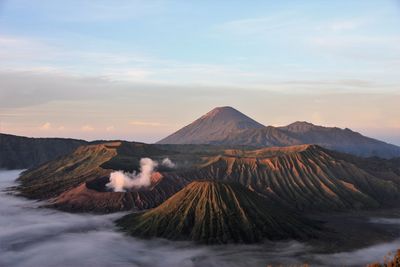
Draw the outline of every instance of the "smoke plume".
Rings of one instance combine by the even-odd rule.
[[[176,164],[172,162],[169,158],[164,158],[162,161],[161,165],[162,165],[169,168],[175,168],[176,166]]]
[[[142,158],[140,161],[140,172],[136,173],[134,170],[132,173],[120,171],[115,171],[110,174],[109,181],[106,186],[111,189],[115,192],[124,192],[130,189],[138,189],[143,187],[147,187],[151,185],[151,177],[153,173],[158,165],[158,162],[153,160],[149,158]],[[173,168],[177,165],[168,158],[162,160],[161,165],[171,168]]]
[[[110,174],[109,183],[106,184],[107,187],[112,189],[116,192],[123,192],[128,189],[145,187],[150,186],[151,182],[151,176],[155,168],[157,167],[158,163],[154,161],[149,158],[142,158],[140,161],[140,173],[133,172],[131,173],[120,171],[115,171]]]

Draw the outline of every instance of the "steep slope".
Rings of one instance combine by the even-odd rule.
[[[83,140],[56,138],[31,138],[0,133],[0,169],[24,169],[39,165],[47,161],[55,159],[60,156],[68,154],[80,146],[88,143]]]
[[[105,185],[108,181],[108,176],[104,176],[81,184],[74,188],[63,193],[51,200],[48,206],[67,211],[74,212],[84,212],[105,213],[129,210],[142,210],[156,207],[165,201],[169,197],[182,188],[188,181],[169,176],[156,172],[151,177],[152,185],[148,188],[123,192],[118,192],[104,191]]]
[[[223,145],[229,145],[233,147],[239,145],[251,147],[262,147],[285,146],[296,145],[305,143],[289,135],[275,127],[267,126],[267,127],[256,129],[247,129],[239,132],[233,133],[217,143]]]
[[[238,132],[248,129],[259,129],[264,128],[264,126],[231,107],[219,107],[214,109],[188,125],[169,136],[159,141],[158,144],[210,144],[217,143]]]
[[[182,177],[190,177],[194,179],[215,179],[224,181],[237,182],[275,201],[289,205],[301,210],[317,210],[332,209],[339,210],[346,209],[375,208],[397,199],[400,195],[399,184],[392,180],[384,180],[351,163],[335,157],[319,146],[311,145],[298,146],[279,148],[269,148],[251,151],[228,150],[225,155],[210,158],[208,162],[196,170],[182,173]]]
[[[26,197],[41,199],[45,199],[57,196],[61,193],[89,180],[93,177],[100,177],[108,175],[110,170],[101,168],[102,164],[108,161],[117,155],[117,148],[122,143],[116,142],[94,145],[82,146],[72,153],[53,161],[48,162],[34,169],[24,172],[18,179],[20,183],[19,189],[22,195]]]
[[[113,142],[94,145],[82,146],[73,153],[24,172],[19,180],[20,184],[17,189],[26,197],[49,200],[56,208],[72,211],[83,211],[106,212],[122,210],[139,210],[155,207],[189,183],[194,180],[212,180],[237,182],[279,204],[302,210],[336,210],[374,208],[390,205],[400,198],[400,171],[397,159],[388,160],[376,158],[366,159],[328,150],[314,145],[302,145],[286,147],[274,147],[255,150],[241,149],[213,150],[208,146],[204,151],[200,145],[185,146],[178,152],[178,145],[171,146],[124,142]],[[170,169],[160,166],[153,175],[150,187],[128,192],[111,192],[106,187],[111,172],[115,170],[138,171],[140,158],[149,157],[160,162],[167,157],[177,164],[177,168]]]
[[[275,240],[280,239],[298,238],[302,239],[312,236],[315,230],[310,222],[302,220],[292,213],[283,210],[278,206],[272,204],[262,197],[238,184],[207,181],[193,182],[174,195],[158,207],[147,212],[128,215],[117,221],[117,224],[131,235],[148,238],[155,237],[160,237],[175,240],[190,240],[209,244],[218,243],[250,243],[260,241],[264,238]]]
[[[147,209],[158,205],[181,188],[187,183],[181,178],[169,177],[167,171],[164,175],[156,171],[151,178],[153,184],[148,188],[127,192],[111,192],[106,189],[105,185],[111,172],[115,170],[138,171],[140,157],[150,157],[157,159],[167,156],[174,157],[173,152],[167,152],[150,145],[140,143],[120,142],[112,142],[100,144],[83,146],[72,153],[53,161],[48,162],[36,168],[24,172],[19,179],[20,184],[17,189],[23,196],[36,199],[46,199],[50,201],[50,206],[65,210],[77,212],[109,212],[136,209]]]
[[[319,126],[306,122],[296,122],[287,126],[278,128],[283,131],[288,135],[302,143],[308,143],[317,144],[326,148],[342,152],[366,157],[377,156],[385,158],[400,157],[400,147],[393,145],[371,138],[362,135],[347,128],[346,129],[342,129],[335,127],[325,127]]]

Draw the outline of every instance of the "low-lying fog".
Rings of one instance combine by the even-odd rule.
[[[263,266],[280,263],[286,265],[308,263],[312,266],[361,266],[374,261],[381,261],[387,253],[400,247],[400,240],[354,251],[334,254],[313,254],[310,246],[296,242],[265,243],[261,245],[215,246],[211,247],[199,246],[184,242],[172,242],[164,240],[158,240],[146,241],[126,236],[115,229],[112,221],[123,214],[101,215],[83,215],[71,214],[48,209],[38,208],[39,203],[10,195],[3,190],[14,185],[14,181],[19,176],[19,171],[0,171],[0,266],[42,267],[53,266],[94,266],[98,267],[121,266],[218,266]],[[383,219],[375,218],[375,223],[400,224],[399,219]]]

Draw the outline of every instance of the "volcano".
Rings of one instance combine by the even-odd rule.
[[[375,156],[383,158],[389,158],[400,157],[400,147],[371,138],[362,135],[347,128],[343,129],[336,127],[326,127],[315,125],[311,123],[303,121],[299,121],[282,127],[264,126],[235,109],[231,107],[218,107],[209,112],[193,122],[167,137],[157,142],[160,144],[198,144],[225,145],[233,147],[242,146],[248,147],[287,146],[306,144],[315,144],[329,149],[364,157],[370,157]]]
[[[389,176],[385,174],[395,162],[383,160],[388,165],[377,172],[370,169],[365,165],[382,164],[380,160],[371,160],[367,163],[361,158],[354,157],[350,159],[348,155],[328,150],[316,145],[300,145],[296,146],[263,148],[255,150],[226,150],[224,154],[212,157],[208,157],[207,162],[199,167],[179,174],[183,177],[191,177],[191,179],[211,179],[221,181],[237,182],[280,204],[286,203],[298,210],[337,210],[375,208],[382,207],[398,198],[400,190],[399,176],[394,173]]]
[[[380,208],[396,203],[400,194],[400,171],[397,159],[388,160],[375,158],[366,159],[329,150],[316,145],[300,145],[285,147],[270,147],[258,149],[224,149],[220,147],[197,145],[154,145],[130,142],[107,142],[102,144],[83,146],[72,153],[27,171],[21,175],[17,189],[25,197],[50,201],[54,207],[73,212],[86,211],[103,213],[124,210],[142,210],[156,207],[192,181],[209,180],[239,183],[263,196],[272,202],[302,211],[346,210]],[[176,169],[163,169],[161,165],[154,174],[150,187],[128,192],[112,192],[106,188],[111,173],[116,170],[130,171],[138,171],[140,158],[149,157],[159,162],[167,157],[177,164]]]
[[[174,240],[189,240],[206,244],[231,243],[251,243],[260,241],[264,239],[279,240],[292,238],[303,239],[312,237],[317,228],[310,222],[300,218],[292,212],[270,203],[266,199],[238,184],[232,183],[209,181],[194,181],[155,209],[142,213],[136,213],[128,215],[118,220],[117,224],[131,235],[145,238],[158,237]]]
[[[159,141],[158,144],[204,144],[223,143],[226,138],[239,132],[250,129],[262,129],[264,126],[237,110],[231,107],[226,106],[224,107],[217,107],[193,122],[169,136]]]

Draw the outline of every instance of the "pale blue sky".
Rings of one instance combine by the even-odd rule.
[[[125,138],[131,140],[154,141],[189,122],[215,106],[232,105],[265,124],[282,125],[297,120],[306,120],[319,124],[351,128],[400,145],[400,110],[397,106],[400,92],[400,1],[394,1],[228,1],[114,1],[0,0],[0,112],[3,131],[36,136],[70,136],[86,138]],[[349,104],[342,106],[344,97]]]

